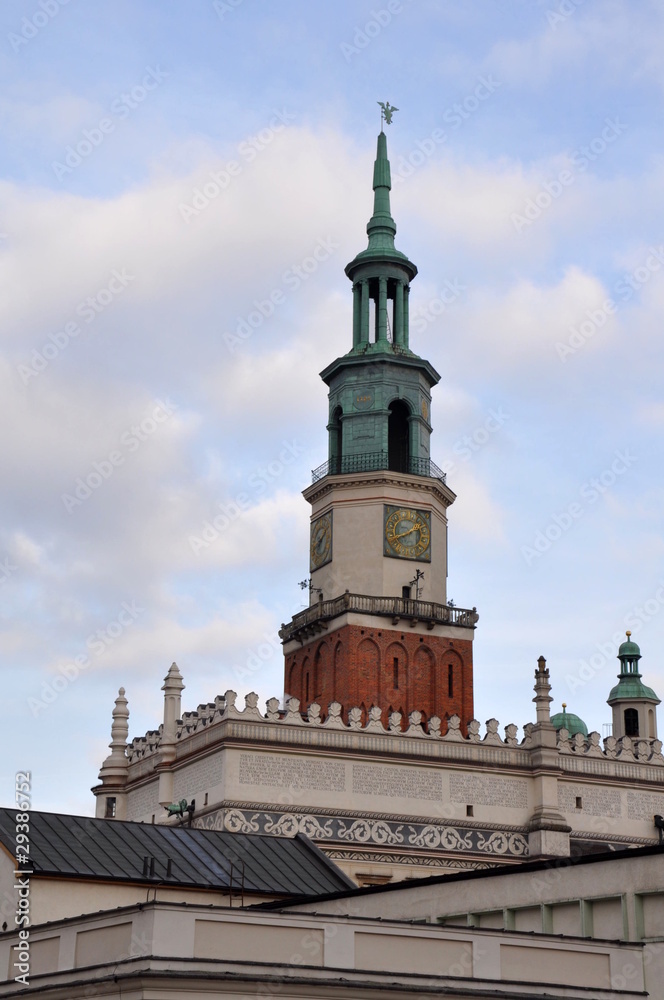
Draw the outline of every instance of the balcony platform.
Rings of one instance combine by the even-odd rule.
[[[327,630],[330,621],[344,614],[351,613],[376,616],[391,619],[391,624],[396,625],[403,621],[412,626],[422,623],[431,630],[437,625],[450,625],[473,630],[479,618],[476,608],[470,609],[407,598],[361,595],[347,592],[331,600],[320,600],[295,616],[288,624],[282,624],[279,635],[283,643],[296,640],[303,644],[315,635]]]

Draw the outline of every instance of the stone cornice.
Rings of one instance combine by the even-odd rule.
[[[328,475],[307,487],[302,492],[303,497],[311,504],[330,493],[341,489],[374,487],[378,485],[387,487],[407,489],[423,493],[430,498],[432,494],[446,509],[455,501],[456,495],[448,486],[439,479],[428,476],[418,476],[386,470],[346,473],[335,475]]]

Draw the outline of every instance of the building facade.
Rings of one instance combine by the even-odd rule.
[[[192,712],[181,713],[183,678],[174,663],[164,681],[164,718],[159,728],[128,742],[128,705],[122,689],[114,708],[111,747],[96,788],[97,816],[151,823],[180,823],[165,807],[180,800],[191,807],[195,826],[263,835],[305,833],[361,885],[441,871],[459,871],[659,842],[655,817],[664,814],[664,759],[657,735],[656,694],[642,684],[638,670],[640,650],[629,636],[619,651],[621,675],[609,699],[614,712],[614,734],[603,741],[571,713],[550,717],[551,685],[546,661],[540,656],[535,673],[535,718],[519,728],[489,719],[483,731],[473,712],[473,635],[479,618],[476,609],[459,609],[447,603],[447,509],[456,499],[430,455],[432,391],[440,377],[430,364],[411,350],[409,333],[409,289],[418,269],[395,245],[396,226],[390,211],[390,173],[385,134],[380,132],[374,169],[374,212],[367,226],[368,246],[344,269],[352,284],[352,333],[349,351],[320,373],[329,389],[328,457],[303,493],[310,504],[310,605],[280,629],[285,658],[284,699],[271,698],[261,711],[256,694],[248,694],[241,710],[232,690]]]

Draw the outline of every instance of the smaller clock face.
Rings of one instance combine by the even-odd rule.
[[[310,550],[310,570],[315,570],[332,560],[332,511],[316,519],[311,525]]]
[[[416,509],[401,507],[395,507],[386,505],[384,509],[384,555],[399,558],[411,559],[431,562],[431,529],[430,512]]]

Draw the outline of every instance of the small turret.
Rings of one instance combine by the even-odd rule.
[[[661,701],[652,689],[643,684],[639,670],[639,662],[641,655],[639,646],[631,640],[631,631],[626,631],[627,640],[619,646],[618,657],[620,664],[619,683],[613,687],[607,700],[613,711],[613,736],[617,738],[628,736],[633,739],[642,739],[653,740],[657,738],[657,726],[656,707]]]

